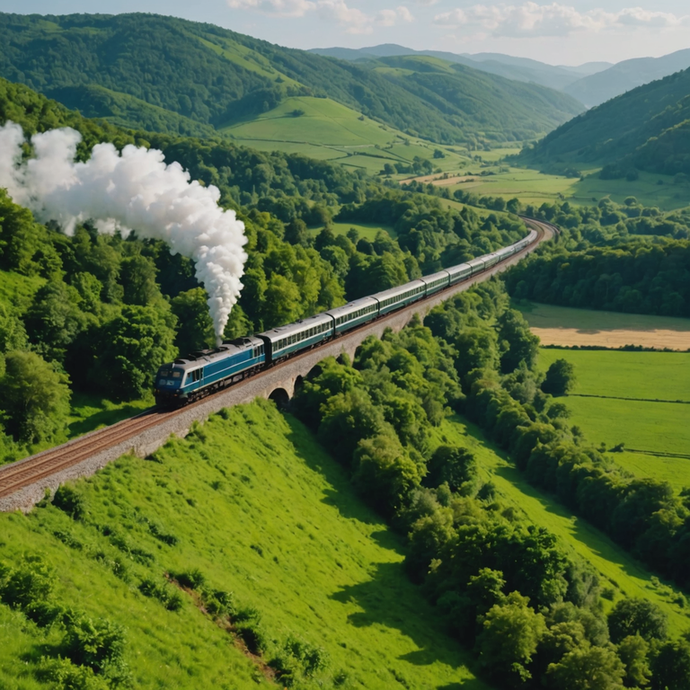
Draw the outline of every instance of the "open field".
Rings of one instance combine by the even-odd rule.
[[[448,189],[452,192],[458,189],[480,195],[501,196],[507,200],[516,197],[526,204],[540,205],[545,202],[561,201],[566,200],[579,205],[592,205],[598,203],[602,198],[609,197],[614,201],[622,204],[627,197],[633,196],[645,206],[657,206],[664,210],[672,210],[689,206],[690,192],[687,186],[676,185],[672,176],[660,175],[641,172],[638,180],[600,180],[596,170],[586,170],[586,179],[572,178],[544,173],[528,168],[511,167],[506,163],[498,163],[494,166],[482,167],[480,162],[471,161],[460,167],[442,169],[458,179],[454,184],[442,179],[437,179],[431,183]],[[481,152],[481,157],[486,157],[487,152]],[[433,178],[440,178],[438,173]]]
[[[544,345],[577,346],[596,346],[616,348],[628,345],[636,345],[661,349],[690,350],[690,320],[672,317],[630,314],[563,307],[527,302],[520,302],[513,305],[523,313],[533,333],[537,334]]]
[[[262,150],[277,150],[289,153],[299,153],[313,158],[332,160],[354,169],[361,169],[371,175],[379,174],[386,163],[411,163],[415,157],[432,160],[434,167],[444,171],[468,164],[465,151],[422,141],[366,117],[347,107],[329,99],[310,97],[291,97],[282,102],[275,108],[251,120],[231,122],[219,129],[238,143]],[[435,149],[444,151],[444,158],[433,159]]]
[[[360,223],[345,221],[347,222],[335,222],[331,223],[334,233],[346,235],[351,228],[355,228],[358,232],[360,237],[371,241],[375,240],[376,236],[380,231],[388,234],[392,237],[396,237],[396,231],[391,227],[373,223]],[[321,227],[310,229],[310,231],[315,236],[324,228]]]
[[[690,485],[690,372],[690,354],[676,353],[605,351],[584,351],[541,349],[540,366],[545,370],[555,359],[563,358],[574,364],[577,381],[573,391],[563,400],[571,412],[570,422],[580,427],[589,441],[596,445],[603,443],[608,449],[624,442],[626,452],[613,454],[615,462],[637,476],[647,476],[669,481],[677,490]]]
[[[325,651],[328,665],[314,678],[314,687],[334,687],[334,678],[341,670],[349,679],[341,687],[389,690],[393,687],[487,689],[464,666],[470,655],[441,631],[434,612],[402,570],[401,540],[357,499],[343,469],[327,455],[303,426],[263,400],[216,416],[183,440],[173,440],[148,461],[126,457],[76,486],[88,511],[83,521],[75,521],[53,506],[35,509],[30,515],[0,514],[0,561],[17,562],[23,553],[40,554],[56,571],[56,599],[89,614],[121,623],[127,628],[127,660],[133,670],[133,688],[247,688],[268,686],[258,668],[233,644],[231,635],[199,610],[192,596],[182,592],[183,607],[175,613],[139,592],[138,585],[146,576],[164,584],[163,574],[199,569],[211,587],[233,592],[237,607],[257,609],[271,655],[292,635]],[[55,635],[28,624],[21,614],[0,604],[0,621],[6,642],[0,649],[0,676],[22,689],[44,687],[31,674],[46,643],[55,643]],[[117,557],[123,563],[127,578],[116,578],[110,568]],[[116,526],[118,539],[106,537],[105,525]],[[149,556],[134,559],[123,545]],[[169,536],[166,542],[154,537],[153,532]]]
[[[500,450],[485,440],[478,428],[460,417],[454,416],[445,421],[440,430],[443,442],[456,443],[473,451],[479,463],[482,478],[493,482],[504,499],[526,515],[533,523],[550,531],[565,545],[594,566],[601,576],[602,587],[612,587],[616,593],[615,603],[620,596],[641,597],[657,603],[668,615],[671,633],[678,636],[688,628],[690,609],[686,609],[673,602],[676,590],[663,584],[655,584],[650,574],[626,552],[585,521],[574,516],[552,498],[531,486]],[[608,608],[612,605],[604,602]]]

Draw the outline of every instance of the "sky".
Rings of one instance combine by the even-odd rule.
[[[659,56],[690,47],[690,2],[683,0],[581,0],[545,2],[517,0],[506,2],[492,0],[479,4],[474,0],[195,0],[99,0],[98,12],[111,14],[140,11],[169,15],[211,23],[285,46],[304,49],[338,46],[358,48],[386,43],[396,43],[414,49],[443,50],[458,53],[497,52],[539,60],[551,64],[577,65],[592,61],[616,62],[634,57]],[[94,0],[0,0],[0,12],[63,14],[94,11]]]

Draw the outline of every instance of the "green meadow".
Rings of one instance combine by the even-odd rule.
[[[602,588],[614,590],[613,602],[604,602],[608,608],[621,597],[641,597],[656,603],[667,613],[672,634],[680,634],[688,628],[690,609],[678,603],[681,599],[677,590],[654,577],[625,551],[602,533],[583,520],[576,517],[554,499],[531,486],[522,475],[506,457],[504,453],[484,438],[479,428],[456,415],[444,421],[439,433],[439,442],[449,442],[471,449],[479,463],[482,480],[493,482],[499,494],[520,513],[524,514],[531,522],[552,532],[565,545],[592,565],[600,575]]]
[[[396,687],[485,689],[465,666],[470,656],[441,631],[434,612],[402,570],[402,541],[357,499],[343,470],[323,450],[304,427],[289,416],[282,416],[271,403],[259,401],[214,416],[183,440],[174,439],[147,461],[126,456],[75,487],[85,506],[84,518],[76,521],[52,505],[35,509],[30,515],[0,514],[0,562],[18,563],[24,554],[40,555],[56,573],[55,602],[126,626],[126,658],[136,688],[247,688],[269,686],[260,663],[247,657],[226,625],[219,625],[201,609],[198,597],[183,591],[180,611],[168,611],[160,601],[142,595],[138,585],[147,577],[174,592],[173,584],[165,584],[164,574],[199,570],[210,588],[232,592],[236,610],[249,611],[266,641],[265,659],[281,651],[290,637],[321,649],[326,664],[312,679],[295,687],[391,688]],[[45,688],[35,674],[40,655],[57,651],[59,631],[30,625],[21,613],[0,604],[0,623],[5,641],[0,648],[0,674],[13,689]]]
[[[298,153],[314,158],[336,161],[349,168],[361,170],[371,175],[377,175],[386,163],[411,163],[416,156],[431,160],[435,167],[443,171],[467,165],[466,151],[425,142],[360,114],[348,107],[326,98],[306,97],[292,97],[284,100],[277,107],[250,120],[229,122],[219,130],[240,144],[261,150],[277,150],[287,153]],[[432,159],[436,148],[444,152],[444,158]]]
[[[373,223],[361,223],[345,221],[346,222],[331,222],[330,226],[335,234],[341,234],[346,235],[349,230],[353,228],[358,232],[360,238],[364,238],[370,241],[374,241],[379,232],[387,233],[394,238],[398,235],[393,228],[389,226]],[[310,231],[313,235],[317,235],[324,227],[310,229]]]
[[[612,456],[616,462],[638,477],[646,476],[669,481],[677,490],[690,485],[690,353],[595,351],[556,349],[541,349],[540,365],[544,370],[556,359],[563,358],[574,364],[577,380],[572,392],[563,400],[571,412],[570,422],[580,427],[589,441],[596,445],[603,444],[609,449],[623,443],[626,451]]]

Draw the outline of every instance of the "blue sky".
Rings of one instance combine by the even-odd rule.
[[[412,48],[446,50],[454,52],[500,52],[537,59],[553,64],[578,64],[594,60],[618,61],[639,56],[657,56],[690,47],[690,3],[686,0],[631,0],[568,0],[548,2],[527,0],[487,1],[480,4],[473,0],[195,0],[100,0],[97,11],[105,13],[144,11],[171,15],[215,24],[290,47],[305,48],[334,46],[361,47],[383,43],[398,43]],[[94,0],[0,0],[0,10],[8,12],[54,14],[94,11]]]

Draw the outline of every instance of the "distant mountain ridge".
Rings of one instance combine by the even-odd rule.
[[[53,16],[0,14],[0,76],[19,82],[96,117],[103,117],[125,126],[179,131],[221,127],[238,120],[248,120],[274,108],[285,99],[296,96],[327,97],[404,133],[440,143],[514,141],[537,137],[580,113],[583,107],[571,97],[540,86],[515,82],[476,69],[448,70],[449,63],[434,65],[433,86],[423,87],[414,75],[387,71],[378,66],[335,60],[304,51],[285,48],[215,26],[152,14],[86,15]]]
[[[451,62],[462,64],[483,71],[517,81],[532,82],[562,91],[567,85],[579,80],[583,75],[593,74],[597,71],[609,68],[613,64],[602,62],[593,62],[574,67],[554,66],[533,59],[515,57],[497,53],[459,54],[446,51],[423,50],[419,51],[395,44],[384,44],[360,49],[337,48],[313,49],[309,52],[350,61],[364,61],[373,58],[417,55],[435,57]]]
[[[552,65],[526,58],[515,57],[498,53],[457,54],[450,52],[427,50],[418,51],[394,44],[385,44],[359,49],[335,48],[315,49],[309,51],[317,54],[362,63],[374,58],[415,55],[436,57],[518,81],[531,82],[567,93],[588,108],[594,107],[634,88],[690,67],[690,49],[681,50],[658,58],[648,57],[627,60],[614,64],[606,62],[589,62],[578,66]]]
[[[657,58],[639,58],[622,61],[603,71],[586,76],[566,86],[563,91],[570,94],[588,107],[593,107],[637,87],[685,69],[690,68],[690,49],[685,49]]]

